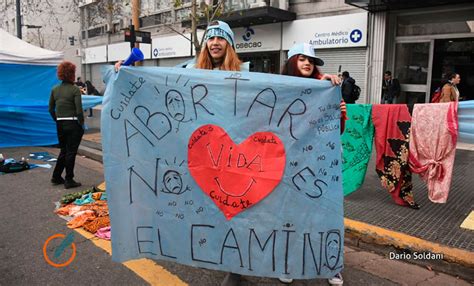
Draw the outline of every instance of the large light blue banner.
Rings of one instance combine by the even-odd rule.
[[[343,200],[341,166],[340,123],[340,89],[326,81],[246,72],[240,73],[191,69],[145,67],[141,68],[122,67],[118,75],[110,68],[104,72],[107,84],[101,123],[105,172],[111,220],[113,260],[122,261],[143,257],[167,260],[193,266],[226,271],[247,275],[304,279],[330,277],[341,271],[343,264]]]
[[[463,143],[474,144],[474,101],[473,100],[469,101],[463,101],[459,102],[458,112],[459,126],[459,134],[458,141]]]

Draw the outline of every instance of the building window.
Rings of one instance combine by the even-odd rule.
[[[396,57],[395,74],[401,84],[427,84],[427,80],[429,60],[429,56],[430,42],[425,42],[423,43],[398,43],[396,46]]]
[[[462,11],[437,12],[435,13],[400,16],[397,19],[397,36],[408,36],[427,35],[442,34],[465,33],[474,33],[474,9],[466,9]]]
[[[164,12],[157,14],[144,17],[140,18],[141,23],[140,26],[142,27],[155,26],[153,25],[166,24],[173,23],[173,18],[170,10],[169,12]]]
[[[177,22],[182,22],[184,20],[189,20],[190,18],[191,12],[191,8],[182,8],[184,9],[177,10],[176,13]]]
[[[171,8],[173,6],[170,4],[174,3],[174,1],[164,0],[156,0],[158,1],[154,1],[155,5],[155,11],[157,11]]]
[[[113,27],[112,33],[116,33],[120,31],[121,27],[121,24],[119,23],[115,23],[114,22]]]

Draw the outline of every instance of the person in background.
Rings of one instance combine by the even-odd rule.
[[[357,100],[352,97],[355,80],[351,77],[350,76],[348,71],[344,71],[342,74],[342,80],[341,91],[344,102],[352,104],[356,102],[354,101]]]
[[[401,89],[398,79],[394,79],[393,80],[391,71],[386,71],[384,74],[384,78],[382,86],[382,103],[387,104],[392,104],[397,102],[397,98],[399,97]]]
[[[77,80],[74,84],[78,86],[79,87],[85,87],[85,85],[83,81],[82,83],[82,79],[81,77],[77,77]]]
[[[91,81],[88,80],[85,82],[86,92],[85,94],[90,95],[94,95],[99,96],[101,95],[98,91],[93,85],[91,82]],[[94,109],[90,108],[88,117],[93,117],[93,110]]]
[[[306,43],[299,43],[301,44],[296,44],[288,51],[288,59],[281,74],[285,75],[324,80],[331,80],[333,85],[340,85],[340,78],[336,75],[322,74],[318,67],[324,65],[324,61],[321,59],[316,57],[315,52],[313,47]],[[347,118],[346,103],[342,100],[340,105],[341,111],[341,134],[343,133],[345,124]],[[334,285],[343,285],[343,278],[340,272],[332,278],[328,280],[329,284]],[[292,283],[294,279],[283,278],[278,279],[283,283],[288,284]]]
[[[100,96],[101,95],[95,87],[91,82],[92,81],[87,80],[85,83],[86,89],[86,94],[89,95],[96,95]]]
[[[460,95],[457,85],[460,83],[461,79],[460,75],[456,73],[449,73],[447,76],[447,81],[443,86],[441,92],[440,103],[443,102],[459,101]]]
[[[86,86],[84,82],[82,82],[82,78],[81,77],[77,77],[77,81],[74,84],[79,87],[79,88],[81,92],[81,94],[87,94],[86,91]]]
[[[74,168],[76,155],[84,132],[83,126],[84,122],[81,94],[79,87],[74,84],[76,67],[72,62],[64,61],[58,65],[57,73],[58,79],[62,82],[52,89],[49,101],[49,111],[53,119],[56,123],[60,152],[52,175],[51,182],[54,185],[64,184],[66,189],[81,186],[81,183],[74,181]],[[66,174],[65,179],[62,178],[62,174],[65,168]]]

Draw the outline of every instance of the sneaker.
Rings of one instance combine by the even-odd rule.
[[[281,283],[286,284],[291,284],[293,281],[293,279],[289,278],[278,278]]]
[[[341,274],[342,273],[339,273],[337,274],[333,277],[329,279],[328,280],[329,284],[332,285],[343,285],[343,278]]]
[[[240,285],[241,277],[241,275],[240,274],[230,273],[229,271],[225,277],[222,283],[221,282],[221,286],[236,286]]]
[[[57,185],[64,184],[65,182],[65,181],[62,177],[56,178],[52,177],[54,178],[51,178],[51,181],[52,185]]]
[[[78,187],[82,185],[80,182],[77,182],[73,180],[69,180],[65,182],[64,185],[66,189]]]

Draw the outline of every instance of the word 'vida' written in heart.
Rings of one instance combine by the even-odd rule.
[[[285,162],[285,151],[282,141],[274,134],[270,132],[259,132],[250,136],[240,144],[235,144],[225,131],[221,127],[213,125],[205,125],[195,130],[189,139],[188,150],[188,164],[191,174],[204,193],[206,193],[221,210],[228,219],[257,203],[273,191],[280,181],[284,170]]]

